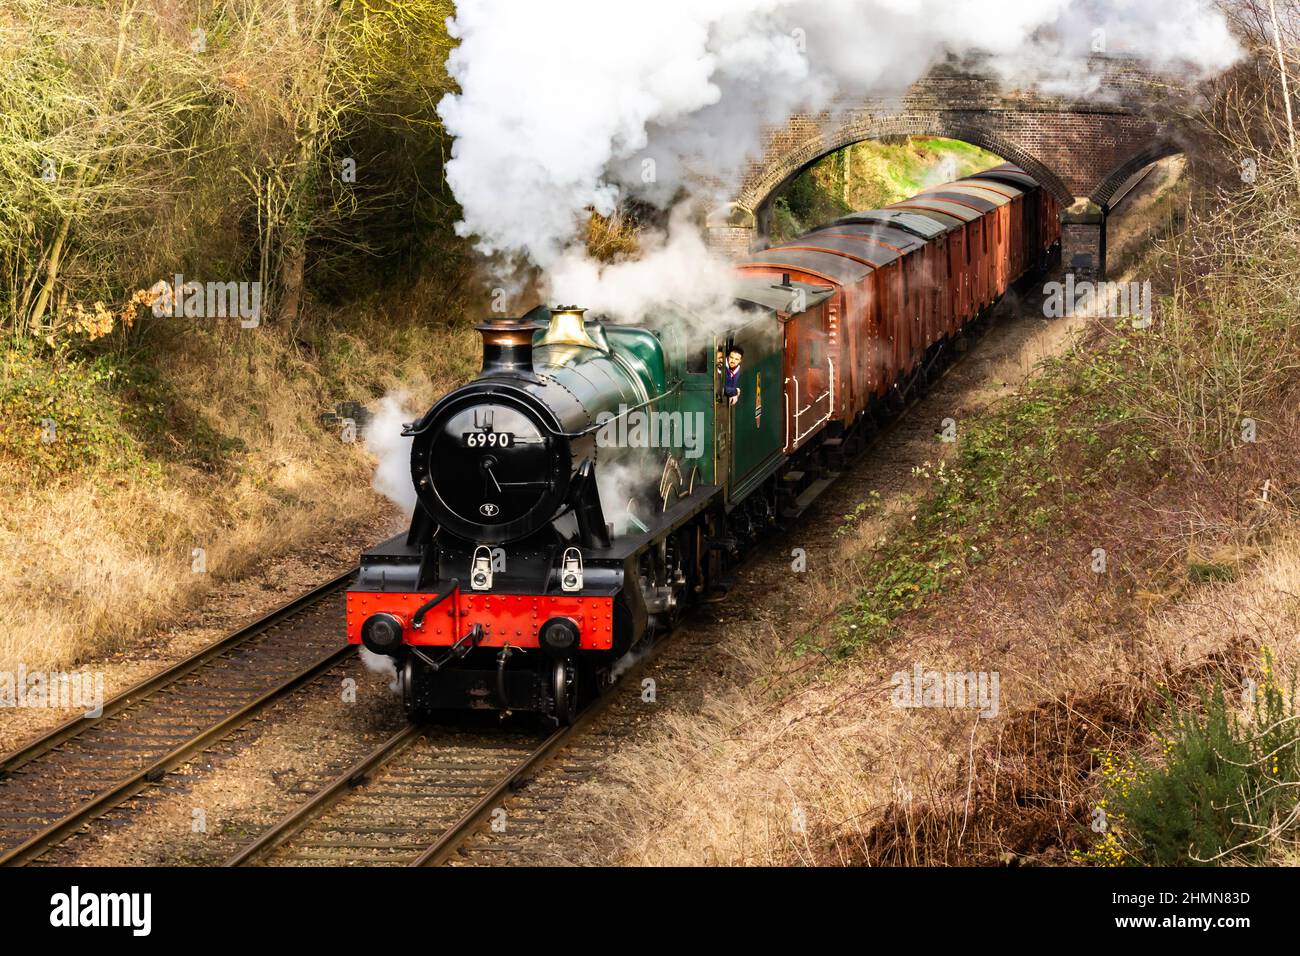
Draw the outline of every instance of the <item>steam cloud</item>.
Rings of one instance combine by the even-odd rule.
[[[378,460],[372,487],[391,501],[405,514],[413,513],[417,499],[410,472],[410,454],[412,438],[401,435],[403,424],[420,417],[408,409],[409,397],[404,393],[389,393],[381,399],[363,434],[363,439],[367,448]]]
[[[388,680],[388,689],[395,694],[401,690],[395,661],[391,656],[377,654],[362,645],[359,649],[359,657],[368,671],[382,675]]]
[[[514,266],[531,264],[545,272],[552,296],[630,317],[656,298],[698,308],[725,297],[724,269],[709,265],[698,239],[679,214],[665,234],[651,239],[639,263],[602,267],[585,259],[578,240],[589,209],[608,216],[622,198],[635,197],[666,209],[691,195],[696,215],[723,197],[716,184],[730,182],[759,147],[763,128],[799,110],[821,110],[853,97],[897,95],[945,58],[977,58],[1008,84],[1055,94],[1094,94],[1099,81],[1087,59],[1095,51],[1138,57],[1153,70],[1177,69],[1198,77],[1220,72],[1241,54],[1213,0],[800,0],[665,0],[649,5],[587,0],[522,3],[512,0],[458,0],[451,28],[460,41],[447,64],[462,92],[444,97],[438,111],[455,139],[446,177],[463,209],[462,235],[473,236],[505,283]]]

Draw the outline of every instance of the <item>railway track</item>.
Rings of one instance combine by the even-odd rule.
[[[653,645],[635,666],[600,697],[590,703],[572,725],[547,732],[410,725],[402,729],[226,861],[228,866],[270,865],[275,866],[430,866],[446,863],[466,839],[485,826],[497,833],[509,828],[491,819],[504,800],[528,786],[542,767],[556,761],[567,764],[573,751],[591,747],[594,739],[612,746],[614,739],[601,727],[611,711],[625,710],[639,688],[637,675],[673,642],[671,634]]]
[[[81,828],[162,779],[165,774],[228,735],[295,690],[345,661],[355,650],[340,640],[337,623],[343,615],[343,591],[355,572],[349,570],[105,702],[101,716],[75,718],[0,759],[0,865],[26,865]]]
[[[721,642],[713,625],[686,629],[670,638],[658,656],[644,662],[637,672],[628,674],[618,693],[581,733],[573,736],[542,766],[521,777],[509,790],[507,800],[483,812],[475,823],[462,829],[453,839],[445,839],[425,863],[455,866],[493,866],[510,865],[543,866],[570,864],[573,860],[558,850],[599,829],[584,813],[588,805],[578,802],[579,817],[566,816],[572,790],[601,774],[607,760],[653,729],[656,722],[646,719],[651,708],[657,714],[679,707],[688,708],[695,702],[693,686]],[[647,677],[654,680],[655,698],[652,705],[645,700],[642,680]],[[724,614],[725,605],[718,605],[717,614]]]
[[[322,637],[336,634],[349,571],[107,701],[100,718],[75,718],[0,760],[0,865],[27,865],[196,756],[228,736],[279,700],[349,659],[354,649]],[[446,862],[484,825],[503,800],[524,790],[540,769],[561,755],[561,773],[571,782],[587,774],[586,765],[614,751],[637,721],[638,674],[676,641],[671,634],[656,642],[621,680],[588,706],[574,725],[548,732],[406,726],[227,861],[227,865],[436,865]],[[493,833],[526,833],[539,806],[555,803],[557,796],[534,795],[508,829],[487,828]],[[613,725],[592,729],[609,711],[618,713]],[[695,666],[687,661],[670,669],[688,672]]]

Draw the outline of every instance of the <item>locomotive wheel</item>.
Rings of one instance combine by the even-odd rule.
[[[688,553],[685,549],[683,539],[686,532],[680,532],[666,539],[666,574],[668,585],[672,590],[672,598],[665,616],[669,631],[675,629],[682,615],[684,602],[688,595],[687,580],[684,564]]]
[[[420,722],[428,720],[431,716],[431,712],[427,705],[420,703],[417,696],[417,684],[423,675],[422,670],[414,655],[409,655],[400,669],[400,683],[404,707],[408,718],[412,722]]]
[[[578,678],[577,669],[569,662],[561,660],[555,662],[552,671],[553,716],[560,726],[568,726],[575,720],[578,712]]]

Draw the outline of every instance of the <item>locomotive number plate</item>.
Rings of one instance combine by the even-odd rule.
[[[510,432],[475,432],[463,434],[463,440],[466,447],[473,448],[507,448],[515,444],[515,436]]]

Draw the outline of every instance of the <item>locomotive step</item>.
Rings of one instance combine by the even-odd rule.
[[[839,473],[831,473],[826,476],[813,482],[795,501],[792,506],[784,510],[782,514],[783,518],[792,519],[800,517],[805,510],[839,477]]]
[[[726,596],[735,585],[738,577],[737,569],[731,568],[714,576],[710,582],[709,591],[709,600],[716,600]]]

